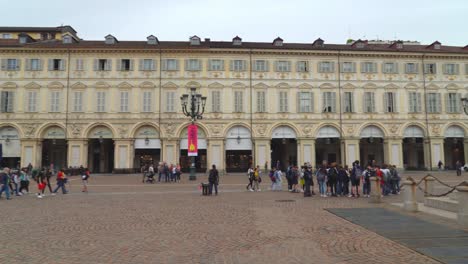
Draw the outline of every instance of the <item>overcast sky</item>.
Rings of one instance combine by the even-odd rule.
[[[148,35],[153,34],[161,40],[188,40],[188,36],[197,35],[202,38],[230,41],[237,34],[245,41],[271,41],[279,35],[286,42],[302,42],[309,43],[319,37],[330,43],[345,43],[347,38],[378,39],[392,40],[396,39],[421,41],[423,43],[431,43],[436,40],[448,45],[460,45],[464,46],[468,44],[468,31],[466,21],[468,14],[468,0],[373,0],[321,0],[184,0],[86,0],[0,0],[0,5],[3,11],[0,17],[0,26],[57,26],[62,24],[73,26],[81,38],[91,40],[101,40],[106,34],[112,34],[120,40],[145,40]]]

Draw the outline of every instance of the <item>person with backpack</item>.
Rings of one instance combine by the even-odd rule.
[[[338,196],[342,196],[345,195],[344,191],[345,187],[344,184],[347,177],[348,177],[345,169],[340,165],[338,167],[337,187],[337,194]]]
[[[351,186],[351,191],[348,197],[354,197],[358,198],[360,196],[359,194],[360,180],[363,175],[363,173],[359,160],[356,160],[353,164],[353,168],[352,168],[350,176]]]
[[[399,176],[395,165],[390,165],[390,169],[389,167],[391,178],[391,190],[392,194],[399,194],[400,190],[399,189]]]
[[[10,178],[9,173],[10,175],[10,169],[7,167],[5,167],[1,173],[0,171],[0,199],[3,192],[5,192],[7,201],[8,200],[11,200],[10,193],[9,184]]]
[[[273,177],[271,178],[272,182],[272,190],[275,191],[281,191],[282,189],[282,173],[279,169],[275,168],[274,167]]]
[[[247,172],[247,174],[249,182],[247,186],[246,187],[247,190],[252,191],[253,191],[254,172],[254,169],[251,167],[250,167]]]
[[[82,192],[84,192],[88,193],[88,180],[90,176],[90,172],[88,168],[87,168],[83,171],[85,172],[81,175],[82,179]]]
[[[319,168],[316,173],[317,180],[319,187],[319,192],[321,197],[327,197],[326,190],[328,189],[326,188],[327,174],[326,167],[323,166]]]
[[[62,189],[62,193],[65,194],[69,193],[68,192],[65,187],[66,180],[66,176],[63,170],[64,169],[60,169],[57,174],[57,179],[56,177],[57,182],[57,186],[56,187],[52,193],[52,195],[55,195],[60,188]]]
[[[289,166],[288,167],[286,171],[286,178],[288,187],[288,191],[292,191],[292,183],[291,185],[292,179],[292,167],[291,165]]]
[[[336,197],[337,195],[337,187],[338,171],[336,163],[335,162],[331,164],[331,166],[328,171],[328,179],[330,190],[330,192],[331,196]]]
[[[254,167],[254,176],[253,181],[254,187],[254,191],[261,191],[260,186],[260,184],[262,180],[260,173],[261,173],[258,165],[255,169]]]
[[[45,168],[44,167],[45,172],[44,177],[45,175],[46,183],[46,188],[47,186],[51,194],[53,193],[51,185],[51,178],[53,174],[53,170]],[[43,194],[44,196],[44,193]]]
[[[214,186],[215,191],[215,195],[219,194],[218,193],[219,175],[218,171],[216,168],[216,164],[215,166],[213,163],[212,168],[209,172],[209,178],[208,176],[209,186],[209,193],[211,196],[212,192]]]
[[[368,165],[367,169],[362,173],[363,183],[363,195],[368,198],[370,197],[371,187],[370,177],[375,177],[375,170],[370,166],[372,165]]]
[[[383,189],[382,190],[382,194],[385,196],[389,195],[391,191],[391,183],[392,179],[390,169],[389,171],[388,166],[387,164],[383,164],[381,171],[382,171],[383,184],[381,184]]]
[[[311,187],[313,179],[312,178],[312,168],[310,167],[304,167],[304,177],[303,175],[304,183],[304,197],[311,197],[313,193],[313,191],[311,191]]]

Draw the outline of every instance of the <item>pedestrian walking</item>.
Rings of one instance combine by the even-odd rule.
[[[215,191],[215,195],[219,194],[218,193],[219,175],[217,168],[216,170],[216,165],[212,164],[212,169],[210,170],[208,179],[210,187],[209,188],[209,193],[211,196],[213,188],[214,186]]]
[[[333,196],[337,196],[337,186],[338,172],[337,165],[334,161],[334,163],[332,163],[330,168],[329,169],[327,174],[328,178],[328,181],[330,189],[330,195]]]
[[[282,189],[282,172],[278,169],[276,167],[273,173],[272,182],[272,191],[281,191]]]
[[[88,181],[90,176],[90,172],[88,168],[84,169],[84,172],[81,177],[82,179],[82,192],[84,192],[88,193]]]
[[[247,186],[246,187],[247,190],[252,191],[253,191],[254,172],[254,169],[251,167],[250,167],[247,172],[248,180],[249,182]]]
[[[326,189],[327,174],[326,167],[323,166],[319,168],[316,173],[317,180],[319,187],[319,192],[322,198],[323,197],[327,197],[326,192],[327,187]]]
[[[5,192],[6,198],[7,200],[11,200],[10,193],[10,189],[9,184],[10,178],[9,173],[10,175],[10,169],[7,167],[5,167],[1,173],[0,171],[0,199],[3,192]]]
[[[261,191],[260,186],[260,182],[261,184],[262,179],[260,175],[260,171],[258,167],[258,165],[255,169],[254,167],[254,174],[253,183],[254,185],[253,190],[256,191]]]
[[[361,163],[357,160],[353,163],[353,167],[350,175],[351,187],[351,191],[348,197],[354,197],[358,198],[360,196],[359,191],[361,178],[363,177],[363,171],[359,163]]]
[[[65,187],[66,180],[66,176],[63,170],[64,169],[60,169],[57,174],[57,179],[56,177],[57,182],[57,186],[56,187],[52,193],[52,195],[55,195],[57,193],[58,189],[62,189],[62,193],[65,194],[69,193],[68,192]]]
[[[457,176],[461,176],[462,170],[462,164],[459,159],[458,161],[457,159],[456,165],[455,163],[456,174]]]
[[[19,193],[24,194],[29,193],[29,185],[30,181],[29,176],[27,172],[27,169],[23,169],[20,173],[20,186]]]
[[[304,181],[304,197],[311,197],[313,192],[312,190],[311,192],[312,178],[312,168],[310,167],[304,167],[304,173],[303,177]]]

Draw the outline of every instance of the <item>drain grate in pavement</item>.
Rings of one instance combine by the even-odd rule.
[[[275,200],[275,202],[294,202],[297,200],[290,200],[284,199],[286,200]]]

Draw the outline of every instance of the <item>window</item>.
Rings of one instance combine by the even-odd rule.
[[[303,113],[308,113],[313,112],[313,94],[310,92],[298,92],[298,112]]]
[[[318,65],[318,72],[323,73],[329,73],[334,72],[334,62],[319,62]]]
[[[446,94],[446,109],[447,113],[457,113],[461,112],[460,105],[461,98],[460,94],[454,93],[450,93]]]
[[[246,64],[245,60],[232,60],[231,63],[231,71],[245,71],[246,69]]]
[[[306,61],[298,61],[297,64],[297,72],[307,72],[309,71],[308,62]]]
[[[143,94],[143,112],[151,112],[152,110],[152,92],[150,91],[144,91]]]
[[[73,92],[73,111],[76,112],[81,112],[84,110],[82,109],[83,103],[83,92],[81,91],[77,91]]]
[[[120,112],[128,112],[129,110],[129,95],[128,91],[120,91]]]
[[[361,73],[376,73],[377,71],[377,63],[371,62],[362,62],[361,65]]]
[[[355,73],[356,71],[356,64],[353,62],[344,62],[343,61],[342,66],[341,72],[344,73]]]
[[[16,59],[2,59],[1,62],[2,65],[1,66],[2,70],[15,71],[19,70],[20,68],[20,60]]]
[[[155,69],[155,61],[152,59],[143,59],[141,60],[140,61],[140,68],[139,66],[140,71],[154,71]]]
[[[84,69],[84,60],[82,59],[76,59],[76,65],[75,70],[78,71],[83,71]]]
[[[3,33],[2,36],[3,39],[11,39],[12,37],[13,36],[9,33]]]
[[[267,72],[268,70],[268,61],[262,60],[258,60],[254,61],[254,71],[259,72]]]
[[[96,111],[99,112],[105,112],[106,97],[106,93],[103,91],[99,91],[96,93],[97,103],[96,105],[97,107]]]
[[[132,71],[133,69],[133,60],[129,59],[123,59],[116,61],[118,62],[117,69],[120,71]]]
[[[60,91],[51,91],[50,94],[50,112],[59,112],[59,107],[60,95]]]
[[[396,63],[383,63],[382,66],[382,72],[388,74],[396,74],[398,71],[398,64]]]
[[[405,66],[405,73],[408,74],[414,74],[418,73],[418,64],[416,63],[406,63]]]
[[[26,44],[28,41],[28,37],[24,36],[19,36],[19,40],[20,44]]]
[[[210,60],[209,61],[209,70],[212,71],[223,71],[224,69],[224,60],[214,59]]]
[[[41,40],[47,40],[48,38],[48,33],[41,33]]]
[[[412,113],[418,113],[422,111],[421,96],[421,94],[416,92],[410,92],[409,95],[408,100],[409,98],[409,112]]]
[[[279,72],[290,72],[291,68],[290,70],[291,63],[288,61],[277,61],[276,64],[276,71]]]
[[[178,71],[178,60],[174,59],[166,59],[164,60],[163,61],[163,70],[166,71]]]
[[[444,70],[444,74],[451,75],[458,75],[459,73],[459,65],[457,64],[444,64],[443,66]]]
[[[166,112],[175,112],[175,92],[173,91],[169,91],[171,92],[166,92]]]
[[[221,112],[221,92],[219,91],[212,91],[211,95],[212,105],[212,112]]]
[[[49,71],[61,71],[65,70],[65,63],[63,59],[49,59],[49,63],[48,68]]]
[[[334,92],[324,92],[323,95],[323,112],[336,112],[336,93]]]
[[[424,65],[424,73],[427,74],[435,74],[437,73],[436,68],[436,64],[434,63],[429,63]]]
[[[353,97],[353,93],[351,92],[344,92],[344,112],[350,113],[354,112],[354,106]]]
[[[72,43],[72,37],[67,35],[68,36],[64,36],[63,38],[63,42],[64,44],[68,44]]]
[[[395,112],[396,108],[396,94],[392,92],[388,92],[384,93],[384,104],[385,108],[384,111],[387,112],[392,113],[390,112]]]
[[[365,92],[364,95],[364,112],[368,113],[372,113],[375,112],[375,104],[374,93],[372,92]]]
[[[257,112],[262,112],[260,113],[266,112],[266,95],[265,91],[257,91]]]
[[[111,69],[111,60],[109,59],[97,59],[99,60],[95,60],[95,71],[110,71]]]
[[[200,71],[201,69],[201,61],[198,59],[188,59],[184,62],[186,63],[185,68],[186,71]]]
[[[29,71],[38,71],[42,70],[42,64],[40,59],[28,59],[30,60],[26,60],[26,70]]]
[[[430,113],[440,113],[441,109],[441,101],[440,94],[438,93],[428,93],[427,96],[427,112]]]
[[[279,112],[288,112],[288,93],[285,91],[280,91],[279,94]]]
[[[5,113],[10,113],[14,111],[14,92],[12,91],[2,91],[0,95],[1,95],[0,102],[0,112]]]
[[[27,94],[27,112],[36,112],[37,110],[37,91],[28,91]]]
[[[243,112],[243,92],[241,91],[235,91],[234,94],[234,112]]]

